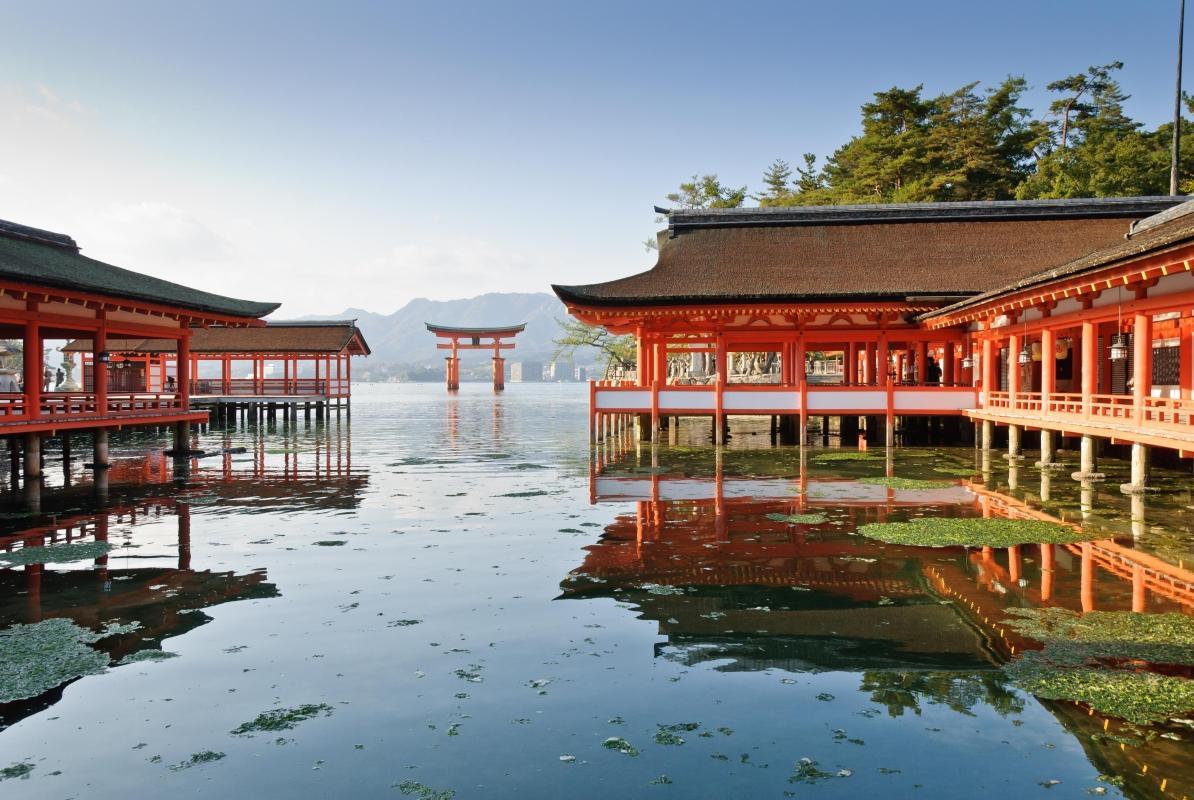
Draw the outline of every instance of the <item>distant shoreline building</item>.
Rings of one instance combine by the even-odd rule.
[[[510,381],[516,383],[542,382],[544,378],[544,366],[542,362],[532,361],[520,361],[511,363],[509,368],[510,372]]]

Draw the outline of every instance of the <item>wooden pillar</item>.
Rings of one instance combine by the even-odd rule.
[[[1055,435],[1054,431],[1047,429],[1040,430],[1040,465],[1045,466],[1054,463],[1055,457]]]
[[[1134,357],[1133,362],[1133,398],[1136,424],[1141,425],[1144,420],[1145,399],[1151,395],[1152,384],[1153,350],[1152,346],[1153,330],[1152,315],[1146,312],[1138,312],[1134,315],[1133,338]]]
[[[949,386],[953,385],[956,381],[955,368],[955,343],[951,341],[947,341],[944,345],[942,371],[942,381],[944,385]]]
[[[109,431],[105,428],[98,428],[93,431],[93,458],[92,467],[95,469],[102,469],[110,466],[109,449]]]
[[[808,396],[807,385],[806,360],[806,345],[802,335],[793,345],[794,354],[793,363],[797,384],[800,390],[800,405],[798,419],[797,443],[803,448],[807,443]]]
[[[186,330],[178,341],[177,369],[178,398],[182,409],[187,411],[190,407],[191,381],[191,371],[190,332]]]
[[[504,366],[505,358],[498,356],[493,356],[493,383],[495,392],[504,390]]]
[[[1021,385],[1022,368],[1018,361],[1019,353],[1024,344],[1019,334],[1011,333],[1008,339],[1007,382],[1011,409],[1015,409]]]
[[[41,433],[27,433],[24,437],[24,460],[23,469],[26,482],[39,480],[42,476],[42,446]]]
[[[1194,347],[1192,347],[1192,328],[1190,324],[1191,320],[1188,316],[1183,316],[1179,322],[1179,386],[1181,399],[1191,399],[1194,395]]]
[[[93,392],[95,399],[96,412],[100,414],[107,414],[108,388],[108,364],[102,355],[107,349],[107,329],[104,320],[104,313],[101,309],[100,314],[101,323],[96,332],[93,342],[92,354]]]
[[[997,359],[993,340],[988,336],[983,338],[982,343],[980,374],[980,382],[985,400],[984,405],[988,404],[991,392],[998,391],[998,384],[996,379]]]
[[[1083,399],[1083,411],[1086,416],[1090,415],[1095,392],[1097,373],[1097,346],[1095,326],[1092,321],[1083,321],[1081,325],[1081,392]]]
[[[728,376],[727,353],[726,343],[723,332],[717,331],[715,339],[715,362],[716,370],[715,391],[714,442],[718,445],[724,444],[725,433],[724,428],[724,391]]]
[[[647,355],[643,329],[640,325],[635,331],[636,347],[636,384],[641,387],[646,386],[647,384],[646,363]]]
[[[916,347],[916,383],[923,385],[927,383],[928,377],[927,371],[928,345],[927,341],[919,341]]]
[[[652,370],[651,381],[651,439],[653,443],[658,442],[660,425],[659,396],[660,390],[666,385],[667,373],[667,344],[665,340],[659,339],[652,344],[651,361]]]
[[[857,344],[853,341],[847,342],[845,357],[846,355],[845,372],[844,378],[847,385],[853,385],[858,382],[857,377],[858,355]]]
[[[25,414],[29,417],[41,417],[41,399],[43,383],[43,357],[41,333],[37,322],[33,320],[26,321],[23,342],[23,361]],[[36,311],[36,303],[30,302],[30,310]]]
[[[459,388],[458,367],[458,340],[454,337],[451,341],[450,355],[446,360],[446,388],[450,391],[454,391]],[[315,364],[316,383],[318,384],[318,360]]]
[[[1050,395],[1056,392],[1056,332],[1050,328],[1045,328],[1041,333],[1041,384],[1042,416],[1047,416],[1049,412]]]

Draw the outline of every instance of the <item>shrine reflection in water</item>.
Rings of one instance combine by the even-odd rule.
[[[332,424],[303,431],[288,427],[279,443],[278,430],[245,426],[214,432],[206,444],[214,452],[179,463],[157,448],[146,449],[147,437],[138,434],[117,440],[124,450],[109,469],[95,474],[67,463],[56,487],[8,493],[0,522],[0,629],[64,618],[86,631],[101,632],[109,625],[132,629],[99,639],[98,646],[116,666],[171,656],[168,641],[213,621],[205,610],[233,601],[271,600],[283,596],[262,567],[239,570],[214,568],[210,552],[229,543],[205,540],[203,522],[214,515],[284,512],[288,510],[349,511],[356,507],[368,476],[352,470],[349,429]],[[0,704],[0,730],[59,701],[71,680],[35,697]],[[202,567],[193,566],[193,549],[200,548]],[[33,666],[5,662],[5,668]]]
[[[3,707],[0,770],[28,764],[28,778],[0,781],[6,797],[130,797],[154,790],[201,796],[406,796],[507,797],[771,796],[1006,797],[1056,785],[1053,794],[1157,798],[1190,795],[1189,728],[1178,724],[1132,727],[1069,702],[1039,700],[1011,682],[1002,665],[1035,644],[1001,623],[1014,607],[1190,612],[1189,477],[1156,471],[1161,493],[1138,501],[1118,494],[1120,463],[1107,460],[1107,482],[1091,486],[1000,459],[984,466],[969,449],[879,451],[866,461],[824,460],[833,450],[754,447],[768,436],[737,427],[728,448],[606,444],[590,471],[584,387],[513,385],[501,396],[469,386],[447,397],[440,386],[362,387],[349,420],[209,429],[196,440],[211,455],[176,466],[151,437],[114,440],[116,463],[100,486],[77,464],[66,481],[53,452],[47,455],[47,486],[31,507],[22,491],[0,494],[0,554],[108,539],[101,556],[1,569],[0,637],[18,625],[61,619],[95,634],[109,624],[141,626],[95,642],[107,668]],[[1060,518],[1107,532],[1094,543],[995,550],[888,546],[856,534],[867,521],[984,515]],[[914,491],[864,482],[887,474],[948,484]],[[178,653],[161,663],[135,659],[137,652]],[[268,713],[263,730],[242,731]]]
[[[590,477],[591,502],[613,506],[633,504],[633,512],[619,514],[562,585],[565,599],[608,597],[628,603],[641,619],[653,621],[664,639],[655,645],[653,656],[690,666],[705,664],[720,672],[858,673],[858,687],[893,716],[919,712],[927,704],[941,704],[970,715],[983,705],[1003,715],[1021,712],[1027,702],[1040,702],[1070,731],[1108,783],[1088,788],[1101,794],[1117,783],[1131,797],[1187,797],[1194,788],[1194,754],[1188,744],[1190,722],[1142,727],[1096,713],[1080,703],[1033,699],[1016,689],[1000,667],[1039,643],[1006,625],[1012,607],[1194,614],[1194,572],[1184,567],[1191,555],[1184,490],[1153,501],[1154,519],[1142,495],[1124,496],[1108,485],[1074,481],[1055,472],[988,460],[967,451],[886,450],[836,461],[823,450],[789,451],[788,478],[760,477],[758,451],[659,449],[625,440],[599,449]],[[1082,524],[1108,538],[1070,544],[928,548],[885,544],[856,533],[866,523],[914,520],[921,517],[996,517]],[[904,489],[859,481],[858,477],[897,474],[923,480],[973,473],[942,488]],[[1170,485],[1182,486],[1188,479],[1170,474]]]

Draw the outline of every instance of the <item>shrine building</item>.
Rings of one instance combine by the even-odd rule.
[[[989,447],[995,425],[1009,428],[1009,448],[1018,454],[1024,428],[1194,451],[1187,403],[1194,388],[1194,355],[1190,351],[1194,282],[1188,272],[1194,249],[1194,204],[1182,196],[667,211],[668,228],[659,235],[658,262],[648,271],[604,283],[553,287],[573,317],[616,333],[634,335],[638,348],[635,369],[591,386],[591,431],[595,440],[637,423],[644,438],[656,439],[670,417],[711,417],[713,439],[722,443],[732,415],[770,415],[789,441],[805,441],[809,416],[838,417],[844,444],[862,433],[870,443],[893,442],[895,432],[927,419],[964,433],[957,423],[968,418],[981,423]],[[1094,474],[1094,439],[1084,444],[1084,472]],[[1042,440],[1045,461],[1055,446],[1050,432]]]

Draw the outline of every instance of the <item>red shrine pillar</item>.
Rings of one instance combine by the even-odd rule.
[[[41,400],[43,385],[43,346],[41,334],[38,324],[35,320],[26,321],[23,342],[23,388],[26,417],[37,417],[41,415]]]
[[[1084,414],[1089,417],[1091,413],[1097,378],[1097,346],[1094,322],[1084,320],[1081,324],[1081,392],[1083,399]]]
[[[451,355],[446,358],[446,387],[448,391],[454,391],[459,389],[459,373],[458,364],[459,360],[458,351],[458,340],[454,337],[451,341]]]
[[[190,409],[191,374],[190,331],[184,331],[177,343],[176,364],[177,400],[179,408],[184,412]],[[190,425],[188,421],[180,421],[175,424],[174,435],[174,455],[175,459],[184,457],[189,451]]]
[[[1008,355],[1007,360],[1009,404],[1012,409],[1016,408],[1021,385],[1022,367],[1019,362],[1019,354],[1023,344],[1020,334],[1012,333],[1008,339]]]
[[[106,323],[103,319],[101,310],[101,321],[93,341],[92,356],[92,384],[96,413],[101,414],[107,414],[108,396],[108,364],[102,355],[107,349],[107,332]]]
[[[1133,336],[1134,357],[1133,362],[1133,398],[1137,426],[1143,423],[1145,399],[1151,395],[1152,383],[1152,349],[1153,327],[1151,314],[1147,312],[1137,312],[1134,317]]]
[[[1056,392],[1056,330],[1047,327],[1041,330],[1041,414],[1046,416],[1049,412],[1050,395]]]
[[[500,354],[500,340],[495,339],[493,362],[493,386],[495,391],[500,391],[504,390],[504,364],[505,360]]]

